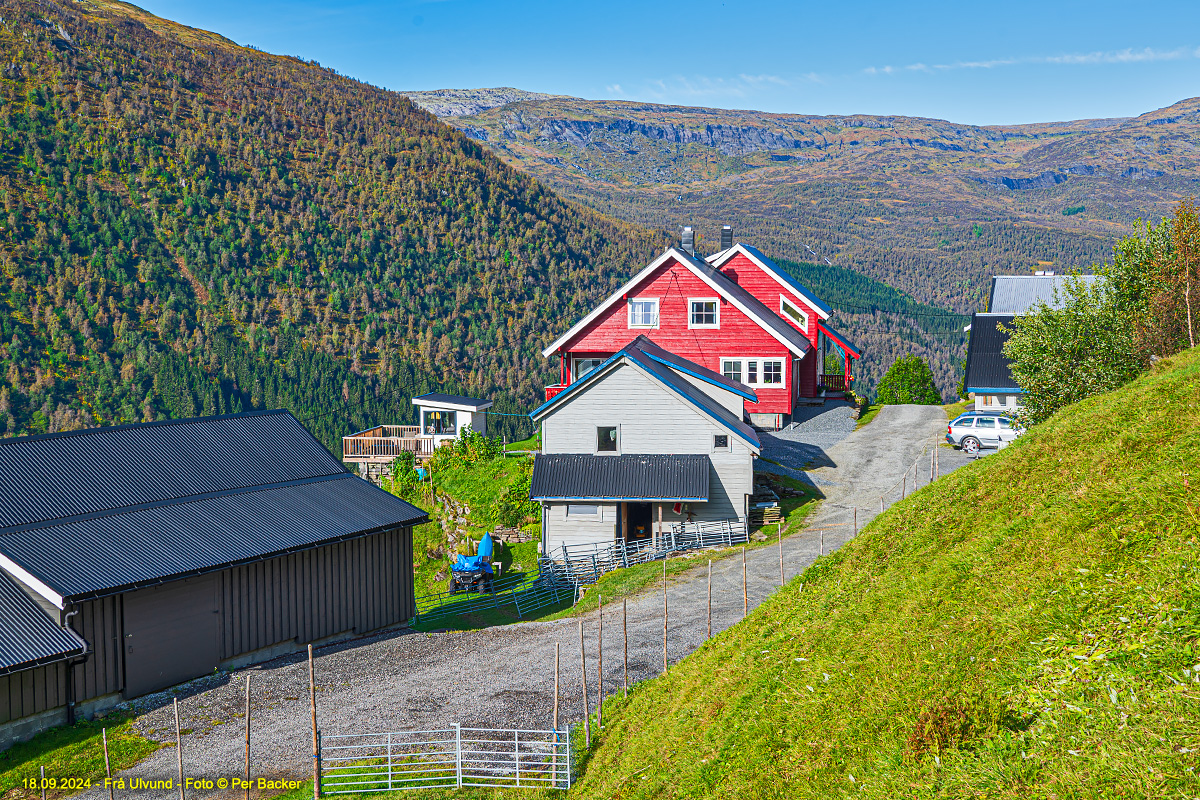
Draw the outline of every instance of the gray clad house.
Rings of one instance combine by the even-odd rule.
[[[743,400],[756,401],[752,389],[663,349],[641,335],[530,414],[541,427],[542,451],[535,459],[530,496],[542,504],[543,547],[547,553],[563,545],[651,539],[659,528],[682,522],[730,521],[744,525],[753,488],[753,459],[762,449],[754,429],[743,420]]]
[[[0,748],[39,730],[214,671],[272,658],[313,643],[365,632],[408,621],[415,613],[412,571],[412,526],[426,521],[425,513],[351,474],[287,412],[269,411],[0,440],[0,616],[17,624],[0,626]]]

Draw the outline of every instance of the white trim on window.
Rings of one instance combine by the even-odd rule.
[[[609,425],[595,425],[596,438],[595,455],[619,455],[621,452],[621,426],[617,423]],[[615,430],[615,449],[611,450],[601,450],[599,445],[600,443],[600,430],[611,428]]]
[[[574,357],[572,360],[572,370],[571,374],[573,381],[578,380],[591,371],[596,368],[606,360],[606,357]],[[580,362],[596,362],[588,371],[581,371]]]
[[[579,518],[581,517],[594,519],[603,517],[600,504],[574,503],[568,503],[566,507],[565,517],[570,518]]]
[[[731,436],[727,433],[723,434],[714,434],[713,439],[712,452],[717,453],[724,453],[731,452]],[[720,443],[723,439],[723,444]]]
[[[784,295],[780,294],[780,313],[782,317],[797,324],[806,333],[809,329],[809,314],[798,305],[790,300]],[[797,314],[801,319],[796,319]]]
[[[736,380],[748,386],[756,387],[783,388],[787,383],[789,377],[786,371],[786,365],[790,359],[780,356],[772,357],[722,357],[719,361],[723,376],[732,377],[730,373],[734,371],[725,369],[732,363],[737,365],[735,370],[741,375]],[[764,367],[767,363],[778,365],[779,382],[764,383]]]
[[[634,297],[627,300],[627,327],[631,329],[655,329],[659,328],[660,316],[660,298],[656,297]],[[652,322],[647,324],[644,320],[645,316],[644,311],[639,322],[634,323],[634,303],[642,304],[649,303],[653,303]]]
[[[717,297],[689,297],[687,303],[687,320],[689,329],[718,329],[720,326],[720,299]],[[696,312],[693,305],[697,303],[711,303],[713,307],[712,312],[713,322],[694,322],[694,316]],[[707,316],[708,312],[707,309],[702,309],[701,314]]]

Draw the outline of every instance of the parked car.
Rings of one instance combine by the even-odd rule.
[[[1025,430],[1008,417],[1002,414],[981,412],[969,412],[948,423],[946,441],[972,455],[976,454],[983,448],[1002,448],[1011,442]]]

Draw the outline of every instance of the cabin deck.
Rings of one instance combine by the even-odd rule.
[[[405,452],[412,453],[417,460],[428,459],[433,453],[437,443],[434,437],[421,434],[419,426],[401,426],[381,425],[343,437],[343,462],[365,464],[389,463]]]

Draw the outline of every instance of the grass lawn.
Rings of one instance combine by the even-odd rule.
[[[131,716],[111,715],[94,721],[81,720],[71,727],[61,727],[46,731],[29,740],[0,753],[0,797],[9,800],[40,797],[40,789],[24,789],[25,781],[38,779],[42,765],[46,768],[47,779],[62,781],[68,779],[103,785],[105,769],[101,735],[101,728],[106,728],[112,772],[132,766],[160,748],[160,744],[143,738],[133,730]],[[75,791],[49,790],[48,797],[65,796]]]
[[[860,411],[860,415],[855,427],[855,431],[870,423],[878,414],[883,406],[873,403]]]
[[[973,407],[974,401],[969,399],[945,405],[943,407],[947,415],[947,420],[952,420],[966,411],[968,407]]]
[[[541,444],[540,434],[536,434],[523,440],[508,443],[505,449],[509,452],[518,451],[525,451],[540,450]]]

